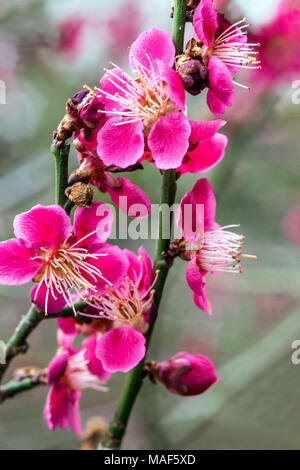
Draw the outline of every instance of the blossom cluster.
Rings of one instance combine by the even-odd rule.
[[[232,104],[234,77],[240,68],[258,68],[256,44],[247,42],[245,20],[230,24],[222,14],[215,11],[211,0],[200,0],[193,13],[195,38],[189,41],[183,54],[177,57],[170,33],[153,28],[140,34],[129,50],[130,74],[114,64],[104,75],[95,89],[86,88],[72,97],[67,106],[67,121],[73,133],[73,143],[78,155],[79,168],[70,175],[68,193],[79,206],[75,209],[72,222],[63,208],[57,205],[47,206],[37,205],[25,213],[16,216],[14,223],[15,237],[0,244],[0,283],[4,285],[21,285],[32,281],[31,300],[46,315],[55,314],[67,306],[73,310],[74,317],[57,319],[59,350],[48,366],[47,381],[50,388],[44,412],[45,419],[50,429],[71,427],[77,434],[81,432],[78,402],[83,389],[106,390],[106,383],[114,372],[128,372],[144,359],[146,351],[146,336],[152,322],[156,321],[155,291],[159,270],[154,271],[151,260],[143,246],[136,253],[111,245],[108,241],[113,221],[111,208],[103,202],[79,203],[73,190],[76,185],[90,185],[109,195],[113,203],[119,206],[120,197],[127,197],[127,207],[140,202],[146,209],[139,217],[147,217],[152,209],[146,194],[128,178],[116,177],[115,173],[136,171],[149,163],[159,170],[175,170],[178,177],[188,173],[205,172],[220,162],[224,156],[227,138],[218,131],[226,124],[224,120],[194,121],[189,120],[185,97],[185,90],[194,95],[207,88],[207,106],[217,118]],[[182,237],[171,244],[165,262],[177,257],[187,262],[186,279],[196,306],[208,314],[213,313],[206,291],[206,277],[208,273],[241,272],[242,248],[244,237],[231,231],[232,226],[221,227],[215,220],[216,202],[212,187],[206,178],[199,178],[189,192],[183,196],[175,216],[176,225]],[[182,395],[195,395],[203,392],[218,380],[213,365],[205,356],[180,352],[168,361],[152,365],[152,374],[172,392]],[[81,346],[73,347],[76,336],[81,337]]]

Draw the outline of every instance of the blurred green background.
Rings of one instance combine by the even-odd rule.
[[[292,104],[291,84],[284,84],[254,100],[249,91],[241,90],[233,107],[224,118],[229,121],[222,131],[230,138],[225,158],[217,167],[206,174],[213,186],[218,199],[217,220],[222,225],[241,224],[241,230],[246,236],[246,252],[257,254],[258,261],[245,263],[243,276],[224,274],[208,277],[208,293],[214,312],[211,318],[195,307],[185,281],[185,263],[179,260],[171,271],[150,353],[152,360],[165,360],[180,350],[206,354],[214,361],[220,381],[201,397],[183,398],[170,394],[160,385],[145,383],[135,408],[124,445],[128,449],[299,449],[300,403],[300,367],[291,363],[291,342],[300,338],[300,248],[290,243],[282,231],[282,220],[287,210],[299,203],[300,190],[299,137],[299,105]],[[6,83],[6,105],[0,105],[0,239],[13,237],[12,224],[15,214],[27,210],[36,203],[53,204],[54,167],[49,148],[53,131],[63,116],[66,100],[86,83],[91,86],[97,85],[103,70],[110,60],[126,66],[128,46],[143,29],[153,26],[171,30],[170,1],[147,0],[143,2],[91,0],[44,0],[2,1],[0,8],[0,79]],[[0,449],[78,449],[78,440],[71,431],[48,431],[42,413],[47,390],[40,388],[6,401],[0,408]],[[15,361],[13,366],[34,365],[45,367],[57,349],[55,321],[47,320],[30,337],[30,352]],[[27,287],[1,287],[0,339],[6,340],[30,303]],[[81,406],[83,422],[95,414],[111,419],[115,408],[124,376],[115,373],[108,393],[84,392]],[[228,14],[237,19],[246,13],[254,24],[271,17],[276,1],[240,0],[227,4]],[[154,203],[159,201],[160,174],[147,164],[144,171],[134,174],[134,181],[142,187]],[[194,119],[212,119],[202,95],[188,100],[189,116]],[[186,175],[178,181],[178,199],[193,186],[199,175]],[[121,246],[136,250],[140,242],[123,241]],[[154,241],[141,241],[153,255]],[[76,169],[76,156],[73,152],[71,166]],[[79,21],[76,32],[70,28]],[[69,33],[62,38],[61,30]],[[99,199],[110,200],[98,194]]]

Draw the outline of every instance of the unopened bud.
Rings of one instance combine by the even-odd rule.
[[[193,95],[197,95],[204,89],[208,86],[208,70],[206,66],[198,59],[194,59],[185,54],[177,57],[176,62],[176,69],[182,81],[184,87],[186,91]]]
[[[218,380],[213,364],[207,357],[199,354],[189,354],[185,352],[180,352],[169,360],[158,364],[155,369],[157,379],[163,383],[170,392],[181,395],[186,396],[198,395],[204,392]]]
[[[81,182],[77,182],[71,186],[66,189],[65,193],[69,200],[73,202],[76,206],[84,207],[88,208],[91,207],[92,199],[93,201],[94,191],[86,184]]]

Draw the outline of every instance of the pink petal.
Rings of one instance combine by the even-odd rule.
[[[217,120],[205,121],[189,121],[191,126],[190,142],[200,142],[204,140],[208,139],[214,136],[227,122],[221,119],[215,119]]]
[[[204,283],[203,283],[201,295],[196,295],[195,293],[193,297],[195,305],[209,315],[213,314],[212,313],[212,308],[211,304],[208,299],[206,293],[206,283],[204,279]]]
[[[98,295],[101,295],[107,292],[106,287],[109,283],[110,284],[117,288],[126,275],[129,267],[128,259],[121,249],[117,246],[113,246],[108,244],[104,244],[101,250],[97,250],[97,253],[102,253],[106,255],[97,258],[99,259],[88,259],[88,262],[92,265],[96,267],[101,271],[103,278],[102,280],[99,279],[96,284],[93,278],[89,279],[92,284],[96,285]],[[87,278],[86,272],[85,277]]]
[[[217,116],[223,112],[224,107],[231,106],[233,101],[234,96],[232,78],[231,74],[228,68],[221,60],[216,57],[212,56],[209,61],[208,67],[209,75],[209,90],[207,96],[207,102],[210,109],[213,113]]]
[[[131,46],[129,55],[131,68],[134,70],[136,67],[136,62],[132,59],[134,58],[148,69],[151,69],[148,58],[148,56],[155,71],[156,67],[156,61],[159,60],[165,63],[167,66],[172,67],[174,63],[175,53],[175,48],[169,33],[165,31],[153,28],[140,34],[136,41]]]
[[[114,165],[125,168],[136,163],[143,154],[144,146],[143,123],[140,121],[118,125],[115,124],[126,121],[126,119],[118,118],[109,119],[99,132],[97,137],[98,143],[97,152],[106,166]]]
[[[79,391],[69,391],[64,385],[59,383],[51,387],[46,400],[46,404],[44,410],[44,416],[50,430],[53,431],[58,427],[59,427],[65,430],[70,426],[76,434],[82,434],[81,428],[79,410],[79,399],[81,395]]]
[[[207,104],[210,111],[217,117],[226,112],[226,106],[221,100],[216,97],[214,90],[210,89],[209,89],[207,93]]]
[[[126,325],[115,329],[111,330],[103,335],[98,342],[96,351],[96,355],[101,361],[105,369],[112,373],[118,371],[126,373],[137,365],[143,358],[145,354],[145,337],[139,332],[132,327]]]
[[[179,205],[175,213],[175,222],[178,229],[182,234],[185,239],[190,242],[194,242],[201,239],[204,232],[204,209],[201,205],[197,206],[197,203],[194,196],[193,191],[190,191],[185,194],[181,200]]]
[[[127,82],[126,78],[124,77],[121,69],[117,69],[115,68],[106,73],[103,77],[100,82],[100,90],[98,96],[105,107],[105,110],[110,111],[116,110],[120,111],[124,110],[124,107],[120,105],[117,101],[112,100],[108,98],[105,93],[101,93],[102,90],[111,95],[118,93],[120,97],[125,97],[127,90],[126,86],[123,82]]]
[[[76,335],[72,334],[66,334],[60,329],[58,329],[56,334],[57,342],[59,345],[61,347],[65,349],[70,349],[72,346]]]
[[[76,326],[76,322],[75,318],[72,317],[68,318],[58,318],[56,321],[58,326],[57,335],[57,341],[59,345],[60,346],[66,349],[68,349],[73,346],[72,345],[77,334]]]
[[[149,199],[142,189],[135,185],[127,178],[119,177],[118,182],[122,185],[118,188],[113,188],[107,187],[107,190],[112,200],[120,209],[120,210],[128,215],[132,206],[139,205],[141,206],[141,214],[136,217],[146,217],[150,215],[151,209],[151,203]],[[137,211],[131,211],[131,214],[135,213],[136,215]],[[124,197],[126,197],[126,204],[124,204]]]
[[[199,40],[203,42],[206,46],[210,46],[214,38],[214,36],[218,28],[218,21],[217,14],[212,5],[212,0],[201,0],[200,4],[199,4],[194,13],[193,20],[193,24],[194,28]]]
[[[185,111],[185,91],[181,80],[177,72],[173,69],[162,62],[159,62],[158,65],[159,71],[161,78],[168,86],[168,94],[171,100],[176,106],[178,110]]]
[[[138,256],[129,250],[125,249],[124,251],[129,261],[129,268],[127,273],[129,277],[133,282],[137,282],[138,290],[142,296],[148,289],[152,281],[153,273],[152,262],[147,252],[142,245],[138,250]]]
[[[140,277],[139,290],[141,291],[148,290],[149,287],[151,283],[153,275],[153,271],[152,262],[150,257],[147,252],[143,246],[141,246],[138,250],[138,254],[142,265],[142,269]]]
[[[63,331],[66,335],[76,335],[77,332],[76,327],[76,322],[75,318],[71,317],[69,318],[59,318],[55,321],[57,321],[58,328]]]
[[[160,169],[170,169],[179,167],[188,148],[189,144],[188,140],[190,135],[191,129],[188,120],[184,114],[180,113],[171,113],[167,115],[160,117],[153,126],[148,138],[148,144],[155,162],[156,167]]]
[[[85,246],[89,247],[95,244],[100,245],[106,241],[110,234],[113,222],[113,213],[110,207],[106,203],[93,201],[91,208],[87,208],[77,207],[74,214],[74,232],[77,238],[76,247],[81,246]],[[82,243],[78,245],[78,243],[82,238]],[[91,234],[97,230],[97,233]]]
[[[53,385],[58,382],[61,377],[64,373],[68,363],[68,358],[69,356],[67,352],[63,352],[58,354],[52,359],[48,365],[47,372],[47,382],[49,385]]]
[[[197,261],[198,257],[197,256],[191,260],[188,264],[186,272],[186,279],[189,286],[193,292],[193,296],[195,304],[201,309],[210,315],[212,313],[211,306],[207,298],[206,293],[206,282],[204,277],[197,265]]]
[[[209,182],[206,178],[202,178],[197,181],[194,186],[192,190],[196,203],[197,204],[204,204],[204,230],[207,231],[211,229],[215,222],[216,202],[214,194],[211,186]]]
[[[95,333],[88,338],[83,342],[83,346],[86,350],[85,354],[85,358],[88,362],[87,366],[89,370],[93,375],[98,376],[101,381],[105,381],[110,379],[111,374],[104,369],[102,363],[96,356],[97,334]]]
[[[66,302],[63,296],[54,289],[54,293],[56,298],[55,299],[49,289],[49,293],[45,283],[44,282],[40,287],[37,285],[32,288],[30,293],[32,301],[37,305],[39,309],[50,314],[52,313],[56,313],[61,310],[66,306]],[[48,296],[47,294],[48,291]]]
[[[14,222],[14,230],[16,237],[24,240],[27,246],[37,247],[54,248],[58,247],[72,232],[72,226],[69,218],[64,210],[59,205],[45,206],[37,205],[27,212],[16,216]]]
[[[187,153],[188,158],[186,162],[181,165],[178,170],[183,174],[188,172],[193,173],[198,173],[206,171],[210,169],[223,159],[226,147],[228,140],[226,136],[219,134],[217,134],[211,138],[202,141],[197,145],[196,149]]]
[[[42,267],[42,264],[36,260],[31,261],[30,259],[34,256],[30,250],[25,246],[22,240],[15,239],[11,239],[7,241],[0,243],[0,284],[5,285],[20,285],[25,284],[32,280]]]

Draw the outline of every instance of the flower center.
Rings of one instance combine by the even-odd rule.
[[[257,55],[260,53],[255,50],[255,48],[261,45],[258,43],[247,43],[246,38],[248,32],[244,30],[250,25],[242,23],[246,22],[246,18],[243,19],[230,26],[225,30],[219,36],[215,38],[214,43],[208,52],[209,56],[214,55],[227,65],[227,66],[232,67],[252,69],[261,69],[260,63],[257,59]]]
[[[168,87],[162,78],[160,72],[154,68],[149,55],[145,52],[149,65],[148,67],[142,64],[133,57],[132,57],[135,67],[133,71],[137,78],[133,78],[122,69],[115,64],[111,63],[122,74],[118,75],[112,70],[105,69],[108,75],[108,80],[118,91],[113,94],[101,89],[96,89],[100,98],[102,94],[108,99],[114,102],[123,108],[122,110],[116,108],[110,111],[102,111],[107,114],[118,115],[127,119],[114,124],[117,126],[140,121],[144,122],[145,130],[149,132],[149,126],[152,126],[159,117],[170,113],[176,111],[176,105],[170,100],[168,92]]]
[[[241,258],[247,258],[256,259],[256,256],[243,254],[242,252],[244,236],[231,232],[225,229],[237,226],[231,225],[207,232],[204,233],[203,244],[201,248],[198,252],[198,265],[201,270],[210,271],[242,273]]]
[[[67,304],[72,308],[75,315],[76,313],[70,291],[74,290],[79,297],[83,298],[82,293],[86,290],[97,291],[96,285],[98,280],[103,280],[108,283],[110,282],[104,278],[99,268],[90,263],[91,261],[107,254],[102,253],[100,254],[92,254],[85,248],[77,246],[86,238],[96,233],[96,230],[70,246],[67,239],[60,248],[56,249],[40,248],[37,256],[31,259],[37,259],[43,261],[43,266],[34,281],[39,283],[35,293],[34,301],[36,301],[41,286],[45,284],[47,289],[45,301],[45,313],[47,316],[48,306],[48,301],[50,293],[56,301],[58,294],[62,295]]]
[[[158,270],[156,273],[153,281],[147,290],[143,293],[140,292],[138,287],[139,283],[138,277],[135,271],[133,271],[133,279],[127,276],[122,282],[119,288],[112,292],[108,285],[106,288],[108,293],[101,296],[102,297],[91,296],[87,303],[92,306],[99,309],[99,315],[97,316],[80,313],[85,316],[90,316],[94,318],[101,318],[128,324],[132,324],[137,320],[151,308],[153,304],[153,299],[155,291],[153,288],[156,282],[158,274]]]

